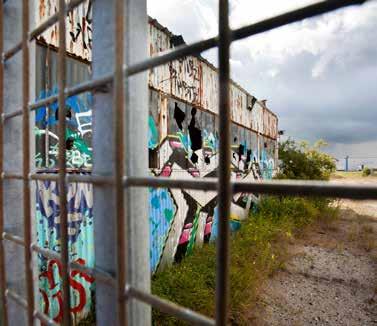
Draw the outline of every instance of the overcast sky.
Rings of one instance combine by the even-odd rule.
[[[267,105],[279,115],[279,129],[285,130],[287,135],[297,139],[303,139],[311,141],[321,138],[331,143],[329,149],[335,156],[343,157],[347,154],[354,156],[377,156],[377,0],[360,7],[350,7],[316,18],[307,20],[237,42],[232,45],[231,58],[232,78],[259,99],[268,99]],[[217,35],[217,0],[148,0],[148,13],[176,34],[182,34],[187,43]],[[311,0],[265,0],[261,1],[243,0],[230,0],[231,14],[230,18],[232,29],[315,2]],[[213,50],[202,54],[216,65],[217,59],[217,52]]]

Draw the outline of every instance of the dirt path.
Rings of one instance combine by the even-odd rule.
[[[332,224],[324,224],[315,226],[299,239],[295,240],[289,249],[292,256],[283,269],[274,274],[272,278],[267,281],[257,305],[254,323],[258,325],[377,325],[377,202],[344,200],[340,202],[341,208],[340,219]]]

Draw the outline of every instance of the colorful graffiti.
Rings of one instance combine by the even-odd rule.
[[[93,216],[93,194],[92,185],[80,183],[69,183],[67,191],[68,227],[68,235],[69,259],[85,266],[94,267],[94,239]],[[60,219],[59,190],[56,182],[48,181],[37,181],[36,190],[36,211],[37,241],[39,246],[60,253],[61,238]],[[59,323],[62,319],[61,265],[58,261],[48,259],[42,255],[38,256],[40,303],[41,309],[55,321]],[[73,320],[78,320],[84,317],[91,311],[94,287],[94,279],[85,273],[73,269],[70,273],[69,281],[71,292],[71,312]]]
[[[216,68],[199,56],[189,56],[149,70],[149,103],[148,132],[149,166],[152,175],[173,178],[193,178],[216,177],[219,159],[218,100],[218,73]],[[218,209],[216,192],[208,191],[150,188],[149,194],[150,258],[151,272],[154,273],[164,266],[181,260],[200,246],[217,238]],[[251,180],[268,179],[273,176],[276,160],[277,117],[267,107],[232,81],[230,87],[231,132],[232,146],[231,176],[233,180]],[[92,187],[86,184],[70,183],[68,187],[69,252],[70,260],[90,267],[94,267],[93,214]],[[84,94],[68,97],[64,106],[67,125],[65,136],[67,167],[77,172],[92,168],[92,94]],[[60,220],[59,193],[56,183],[37,181],[37,209],[36,216],[38,245],[60,253]],[[59,138],[57,130],[59,106],[55,103],[37,109],[35,122],[36,150],[35,162],[38,169],[52,172],[56,170]],[[91,60],[92,36],[92,0],[87,0],[67,15],[67,51],[87,62]],[[62,319],[61,267],[58,261],[48,259],[39,255],[39,281],[41,309],[58,323]],[[39,42],[53,47],[38,47],[37,64],[37,90],[41,100],[57,93],[57,80],[56,53],[50,49],[58,45],[58,36],[57,26],[52,26],[38,38]],[[76,322],[87,315],[93,305],[94,278],[73,268],[68,276],[71,292],[71,315]],[[174,36],[156,21],[149,19],[149,47],[151,57],[184,43],[182,36]],[[235,194],[232,199],[229,220],[231,230],[238,230],[252,207],[258,202],[259,196],[252,194]],[[70,55],[67,59],[67,87],[90,79],[90,67],[81,60],[75,60]],[[57,11],[56,0],[44,0],[39,3],[37,18],[40,23]]]
[[[153,94],[150,98],[149,135],[149,149],[158,152],[158,160],[152,168],[153,175],[174,178],[214,177],[217,173],[218,163],[218,136],[217,117],[213,114],[173,99],[166,101],[158,102],[158,96]],[[150,211],[149,218],[150,226],[151,268],[152,272],[165,265],[180,261],[193,251],[195,247],[215,239],[217,235],[217,196],[215,192],[191,190],[163,189],[150,189]],[[260,150],[258,145],[257,136],[253,131],[232,123],[232,179],[256,180],[271,177],[273,172],[273,157],[268,156],[266,149]],[[238,194],[233,197],[229,222],[232,230],[240,229],[241,221],[246,218],[251,207],[258,202],[258,196],[251,194]],[[166,132],[160,129],[161,115],[167,117]],[[259,152],[264,159],[260,161]],[[264,168],[265,161],[268,166]]]
[[[91,145],[92,129],[92,113],[91,109],[92,101],[92,96],[89,92],[84,94],[72,96],[66,99],[66,127],[65,139],[67,151],[66,154],[67,168],[91,168],[92,164],[92,149]],[[58,146],[59,139],[57,135],[58,113],[58,105],[56,102],[48,106],[44,106],[37,109],[35,119],[36,124],[35,128],[36,142],[36,154],[35,159],[37,168],[55,168],[57,164]],[[56,88],[51,91],[42,91],[38,99],[43,99],[57,93]]]

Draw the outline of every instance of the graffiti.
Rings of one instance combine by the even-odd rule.
[[[92,41],[92,0],[85,0],[83,3],[76,7],[67,14],[66,29],[67,51],[72,54],[81,57],[82,59],[91,60]],[[39,0],[38,13],[36,14],[37,24],[40,24],[58,11],[58,0]],[[42,33],[38,38],[40,41],[58,47],[59,39],[58,26],[55,24]]]
[[[68,232],[68,242],[69,256],[70,260],[89,267],[94,267],[94,240],[93,217],[93,194],[92,185],[80,183],[69,183],[67,190]],[[48,181],[37,181],[36,194],[36,208],[37,242],[40,247],[52,250],[59,253],[61,237],[60,219],[59,189],[56,182]],[[40,305],[42,310],[57,322],[61,322],[62,312],[61,281],[61,266],[56,260],[49,260],[40,254],[38,257],[39,277]],[[71,270],[69,282],[71,289],[71,313],[80,318],[84,316],[90,311],[92,303],[92,295],[94,279],[83,273],[76,270]]]
[[[66,147],[66,154],[67,166],[70,168],[90,168],[92,165],[92,150],[91,146],[92,126],[92,114],[91,109],[92,97],[90,93],[72,96],[66,99],[66,120],[67,126],[65,135]],[[39,168],[53,168],[57,166],[58,146],[59,138],[57,135],[58,113],[58,104],[55,102],[48,107],[44,106],[37,109],[35,118],[36,124],[35,130],[36,140],[36,166]],[[42,99],[57,93],[56,87],[53,91],[48,92],[42,91],[39,98]],[[46,152],[46,144],[48,149]]]
[[[77,42],[78,39],[81,34],[83,47],[85,50],[89,49],[87,48],[92,49],[92,30],[91,26],[92,22],[92,12],[91,10],[92,6],[92,2],[93,1],[89,0],[87,5],[86,12],[81,18],[81,23],[80,21],[74,22],[73,12],[68,13],[69,20],[69,24],[75,26],[75,31],[70,31],[70,35],[73,42]]]
[[[263,176],[264,179],[271,179],[273,176],[275,165],[275,146],[273,141],[265,137],[262,138],[263,142],[263,148],[261,151],[260,164],[261,168],[261,172]]]
[[[161,257],[172,221],[176,211],[176,207],[173,199],[170,193],[167,189],[154,189],[150,188],[149,214],[150,228],[150,262],[152,271],[155,271]]]
[[[200,64],[196,58],[192,57],[186,57],[170,63],[168,66],[170,75],[169,78],[171,82],[172,89],[172,93],[175,95],[192,103],[200,103],[200,93],[202,78],[202,73]]]
[[[152,273],[168,264],[179,262],[187,255],[191,254],[195,247],[216,239],[217,235],[217,192],[206,192],[194,190],[160,189],[150,189],[149,220],[150,227],[151,267]],[[171,99],[168,104],[168,117],[167,136],[160,140],[158,136],[157,127],[155,123],[158,119],[158,108],[150,104],[150,115],[149,146],[158,149],[161,168],[152,170],[156,177],[185,178],[208,177],[216,176],[218,167],[218,133],[215,116],[192,106]],[[232,123],[233,142],[232,147],[232,163],[231,167],[232,179],[257,180],[270,177],[273,171],[264,168],[263,160],[259,161],[256,135],[249,130]],[[253,194],[238,194],[233,196],[229,221],[231,230],[238,230],[241,225],[241,221],[247,217],[249,211],[259,200],[258,196]],[[263,150],[266,154],[271,165],[270,154]]]
[[[63,303],[62,292],[60,288],[62,273],[62,267],[60,261],[56,260],[48,260],[46,270],[40,273],[39,278],[40,281],[48,284],[49,286],[38,289],[41,295],[43,312],[51,317],[55,322],[60,323],[63,319]],[[78,303],[70,308],[70,313],[75,314],[80,313],[88,303],[88,294],[85,288],[82,284],[82,282],[86,282],[89,286],[94,282],[94,278],[83,272],[74,269],[70,271],[69,284],[74,297],[76,302]],[[85,260],[80,258],[74,261],[81,265],[85,266]],[[89,297],[93,294],[89,293]],[[44,289],[48,288],[48,290]]]
[[[188,178],[216,177],[219,163],[218,96],[219,91],[218,74],[215,68],[199,57],[189,56],[152,69],[149,73],[149,90],[148,145],[151,174],[157,177]],[[217,238],[218,204],[216,192],[184,189],[151,189],[149,191],[150,266],[152,274],[167,264],[179,262],[200,246]],[[277,118],[262,104],[235,84],[231,83],[230,91],[231,131],[231,176],[233,180],[256,180],[272,178],[275,165],[274,153],[277,129]],[[88,184],[70,183],[67,187],[69,252],[70,260],[90,267],[94,267],[93,209],[92,188]],[[73,169],[92,168],[92,96],[88,93],[67,97],[65,104],[66,129],[65,136],[67,167]],[[37,241],[41,247],[60,252],[61,231],[60,223],[59,191],[56,182],[38,181],[36,204]],[[58,126],[58,104],[54,103],[37,109],[35,130],[36,142],[35,164],[39,168],[56,170],[59,147]],[[92,37],[92,3],[88,0],[67,14],[67,51],[84,59],[91,60]],[[40,305],[43,311],[56,321],[61,322],[61,267],[58,262],[44,258],[39,255],[39,275]],[[94,278],[73,269],[69,276],[71,291],[71,314],[79,320],[89,312],[93,304]],[[259,199],[258,195],[240,193],[232,197],[229,221],[231,230],[236,231]],[[149,49],[151,57],[178,45],[156,21],[150,20],[149,33]],[[67,84],[83,83],[89,76],[88,67],[77,61],[67,58],[74,69]],[[48,89],[57,84],[53,65],[54,59],[49,64],[39,63],[42,68],[49,66],[45,73],[55,79],[51,81],[42,76],[38,90]],[[41,21],[56,12],[56,0],[41,0],[39,17]],[[56,46],[58,42],[57,28],[52,25],[39,39]],[[49,91],[40,91],[39,100],[58,93],[55,88]]]

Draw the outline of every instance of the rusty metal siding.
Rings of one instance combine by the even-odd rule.
[[[271,138],[276,139],[277,137],[277,122],[278,124],[277,118],[274,114],[267,109],[268,108],[263,107],[263,134]]]
[[[202,92],[202,107],[218,115],[218,75],[217,71],[210,66],[206,64],[202,64],[203,83]]]
[[[231,115],[231,119],[235,122],[244,125],[246,125],[245,117],[247,108],[247,94],[233,84],[231,84],[230,87],[230,97]]]
[[[149,24],[149,33],[148,37],[149,47],[149,52],[150,56],[155,56],[162,52],[167,50],[171,48],[170,39],[169,35],[157,28],[152,24]],[[163,65],[154,68],[149,71],[149,86],[166,93],[171,93],[171,86],[169,65]]]
[[[262,105],[258,102],[256,102],[251,112],[251,115],[252,129],[260,133],[263,133],[263,109]]]
[[[197,106],[205,110],[218,114],[218,73],[217,69],[205,60],[197,57],[189,56],[154,69],[150,73],[149,85],[154,89],[171,95],[192,105]],[[277,138],[277,120],[276,116],[266,109],[264,104],[260,102],[255,102],[252,110],[249,106],[250,102],[254,97],[249,94],[235,83],[231,83],[230,89],[231,119],[235,122],[262,134],[275,139]],[[155,26],[152,21],[149,27],[150,49],[151,57],[171,48],[170,39],[171,33],[159,26]]]
[[[149,70],[149,86],[154,89],[163,93],[171,95],[191,105],[196,106],[214,113],[218,115],[218,73],[217,69],[201,57],[189,56]],[[254,106],[250,111],[249,103],[252,96],[234,82],[231,82],[230,89],[231,119],[235,122],[274,139],[277,139],[277,118],[260,103],[256,102]],[[91,61],[91,22],[92,24],[91,1],[87,0],[71,12],[67,18],[67,51],[74,56]],[[150,19],[148,38],[150,56],[156,56],[165,51],[172,49],[171,38],[173,34],[163,27],[155,20]],[[40,23],[57,11],[57,0],[40,0],[37,10],[38,23]],[[57,46],[59,41],[59,35],[55,24],[40,36],[39,40],[53,46]]]
[[[198,106],[202,106],[201,98],[202,78],[202,63],[198,58],[190,56],[183,59],[177,60],[170,63],[169,66],[171,86],[171,94],[177,97],[194,105]]]
[[[265,135],[269,135],[269,116],[267,111],[263,106],[263,132],[261,132]]]
[[[278,120],[277,116],[271,113],[270,112],[271,116],[271,125],[272,131],[271,136],[273,139],[277,139],[278,135]]]
[[[92,19],[91,0],[88,0],[75,8],[68,14],[66,28],[66,34],[67,50],[68,52],[85,60],[91,61],[92,37]],[[58,4],[58,0],[39,0],[36,17],[37,25],[39,25],[52,15],[57,12]],[[38,40],[53,46],[58,47],[59,41],[59,36],[58,25],[55,24],[44,32],[38,37]]]

